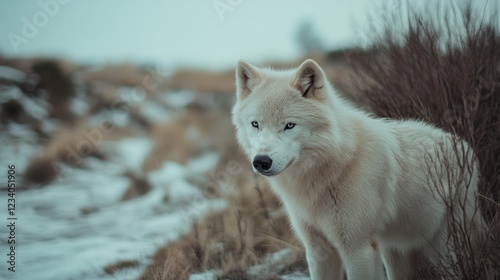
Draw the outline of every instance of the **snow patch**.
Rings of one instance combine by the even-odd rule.
[[[180,91],[168,92],[161,95],[163,99],[166,103],[178,108],[182,108],[187,106],[188,104],[192,104],[196,97],[196,93],[192,91],[188,90],[178,90]]]
[[[76,115],[81,117],[82,116],[88,111],[89,106],[87,100],[85,100],[85,96],[83,94],[79,94],[72,98],[71,100],[70,107],[72,112]]]
[[[140,170],[146,157],[150,152],[152,148],[152,143],[150,139],[146,138],[126,138],[119,141],[107,142],[103,143],[103,150],[113,150],[113,153],[119,156],[121,164],[125,167],[132,170]]]
[[[102,110],[95,114],[89,117],[89,123],[94,126],[101,126],[105,123],[110,123],[119,128],[124,128],[130,126],[131,118],[130,113],[130,109],[124,110],[114,109],[116,110]]]
[[[165,106],[156,102],[148,101],[146,101],[141,104],[140,111],[141,115],[145,117],[147,120],[153,123],[157,123],[164,122],[171,120],[173,116],[173,113],[168,110]]]
[[[19,70],[9,67],[0,65],[0,77],[15,81],[20,82],[26,78],[26,74],[23,72]]]
[[[208,271],[206,272],[195,274],[190,275],[189,280],[210,280],[214,279],[215,280],[217,276],[217,272],[212,271]]]
[[[16,100],[22,105],[25,112],[32,117],[36,119],[42,119],[48,116],[48,111],[50,106],[44,99],[35,97],[28,97],[17,87],[12,86],[2,89],[2,94],[0,94],[0,103],[4,103],[10,100]]]

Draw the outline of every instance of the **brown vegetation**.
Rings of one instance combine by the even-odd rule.
[[[23,175],[28,182],[32,182],[40,184],[46,184],[52,181],[57,177],[58,173],[55,167],[56,161],[54,158],[41,155],[39,155],[32,158]]]
[[[88,83],[98,81],[104,81],[112,85],[119,86],[126,86],[131,87],[142,86],[144,82],[144,79],[149,73],[145,70],[129,64],[124,64],[122,65],[108,65],[102,68],[85,72],[84,75],[84,80]]]
[[[499,202],[500,186],[500,113],[500,29],[497,14],[490,17],[468,6],[454,13],[449,9],[445,19],[441,21],[437,14],[424,16],[420,12],[413,15],[408,30],[402,38],[394,29],[394,23],[388,22],[383,34],[367,51],[372,54],[369,59],[364,61],[354,60],[353,64],[361,76],[366,76],[375,82],[372,86],[363,90],[364,95],[373,111],[377,115],[394,119],[418,119],[431,123],[459,136],[470,143],[479,162],[481,174],[481,180],[478,197],[480,209],[488,223],[486,244],[478,245],[474,243],[473,236],[467,226],[460,220],[448,220],[448,226],[453,233],[449,238],[448,242],[451,247],[449,256],[444,256],[443,265],[440,269],[441,276],[447,279],[497,279],[500,275],[500,230],[499,226],[500,206]],[[448,203],[448,211],[463,210],[463,205]],[[461,167],[461,172],[468,172],[470,165],[464,163]],[[448,174],[458,175],[450,170]]]
[[[258,275],[259,279],[271,277],[292,267],[303,267],[303,257],[301,248],[292,231],[285,215],[280,212],[280,206],[278,201],[267,186],[262,186],[262,179],[250,179],[246,181],[246,185],[239,185],[237,190],[226,196],[229,205],[223,212],[210,212],[203,221],[196,224],[191,232],[185,235],[178,241],[168,244],[155,253],[152,263],[143,274],[142,279],[187,279],[191,273],[214,270],[221,279],[229,278],[234,279],[254,279],[247,270],[252,266],[262,262],[269,254],[285,248],[292,248],[284,260],[283,267],[275,268],[266,268]]]
[[[105,157],[99,148],[102,141],[118,139],[128,135],[129,136],[133,135],[132,131],[128,129],[116,129],[110,133],[105,133],[97,127],[90,126],[85,123],[78,123],[72,126],[63,127],[52,134],[50,139],[45,145],[42,151],[35,155],[28,165],[24,173],[25,178],[32,183],[46,184],[56,178],[59,172],[58,163],[62,163],[76,167],[80,166],[84,158],[89,157],[94,157],[102,159]],[[102,134],[102,139],[97,142],[98,138],[88,138],[86,134],[92,131]]]
[[[123,269],[135,267],[139,265],[139,262],[135,260],[123,260],[109,265],[104,268],[104,271],[108,274],[113,274],[118,271]]]
[[[129,171],[124,175],[129,178],[131,182],[129,186],[123,195],[121,199],[122,200],[124,201],[133,199],[144,195],[150,191],[151,190],[151,186],[147,179],[141,174],[137,174],[133,172]]]
[[[364,100],[360,94],[361,92],[359,86],[362,81],[358,77],[349,64],[352,59],[366,60],[368,56],[364,52],[357,50],[347,49],[333,52],[333,51],[325,55],[319,54],[306,58],[312,58],[321,64],[328,78],[345,97],[363,106],[365,105]],[[186,69],[181,69],[172,74],[165,82],[164,87],[170,90],[187,89],[202,93],[208,93],[212,92],[230,94],[235,93],[235,79],[234,70],[217,72],[200,70]],[[276,62],[270,62],[265,65],[277,69],[287,69],[298,66],[305,58],[301,58],[290,63]]]
[[[43,61],[34,64],[31,71],[38,76],[38,82],[36,85],[36,90],[45,90],[48,94],[48,102],[51,104],[50,115],[64,121],[70,120],[73,118],[73,114],[70,108],[70,102],[75,94],[75,89],[71,77],[62,70],[57,62],[51,60]]]
[[[149,155],[146,159],[143,167],[144,171],[150,171],[158,168],[160,163],[169,160],[184,164],[199,154],[203,151],[210,150],[223,154],[231,147],[234,149],[236,145],[234,141],[233,130],[230,120],[229,112],[220,107],[216,110],[211,110],[198,105],[190,105],[174,119],[170,122],[153,125],[150,129],[150,136],[154,143],[153,148]]]

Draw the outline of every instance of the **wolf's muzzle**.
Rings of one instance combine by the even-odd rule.
[[[271,168],[272,164],[272,159],[270,158],[266,155],[256,155],[253,161],[253,166],[257,171],[261,173],[267,171]]]

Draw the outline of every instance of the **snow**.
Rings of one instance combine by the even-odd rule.
[[[171,180],[173,180],[181,178],[185,176],[185,170],[183,166],[175,162],[166,162],[158,169],[150,173],[149,178],[151,183],[157,185],[168,183]]]
[[[107,150],[112,150],[109,152],[114,152],[120,159],[123,166],[130,169],[135,170],[139,170],[142,165],[145,158],[151,150],[152,144],[151,140],[147,138],[126,138],[119,141],[111,141],[104,143],[102,148],[106,151]]]
[[[108,122],[112,124],[116,127],[122,128],[129,127],[131,122],[130,111],[130,108],[107,110],[102,110],[88,118],[91,125],[99,127]]]
[[[196,97],[196,93],[190,90],[175,90],[177,91],[170,92],[163,94],[161,94],[161,98],[168,104],[175,107],[184,107],[188,105],[189,104],[193,103]]]
[[[22,92],[18,87],[12,86],[8,86],[10,87],[3,88],[0,97],[0,103],[4,103],[10,100],[17,100],[23,107],[26,113],[36,119],[41,119],[45,118],[48,114],[48,109],[50,105],[44,100],[40,98],[34,97],[28,97],[24,94]]]
[[[59,126],[60,122],[59,120],[55,119],[44,119],[42,120],[41,121],[41,128],[44,133],[48,135],[49,135],[55,132]]]
[[[187,168],[192,171],[196,173],[205,173],[209,171],[212,167],[216,165],[219,160],[219,155],[216,153],[204,153],[204,154],[192,160],[187,163]]]
[[[70,103],[70,107],[73,113],[78,116],[82,116],[88,111],[89,107],[88,103],[83,93],[79,92],[71,101]]]
[[[13,68],[5,66],[0,65],[0,77],[11,80],[19,82],[25,79],[26,78],[26,74],[23,72]]]
[[[285,248],[266,257],[262,263],[251,267],[247,270],[247,274],[252,277],[258,278],[260,276],[267,275],[273,272],[279,271],[286,262],[286,258],[292,253],[292,249],[288,248]],[[190,275],[189,280],[215,280],[220,272],[216,270],[212,270],[203,272]],[[310,278],[305,272],[297,271],[286,275],[278,276],[280,280],[309,280]]]
[[[190,275],[189,280],[210,280],[214,279],[215,280],[217,276],[217,272],[215,271],[206,271],[208,272],[197,273],[199,274],[194,274]]]
[[[16,172],[22,172],[27,165],[30,158],[40,149],[35,140],[37,136],[28,126],[14,123],[9,123],[5,128],[0,135],[0,166],[5,167],[12,164],[16,164]],[[7,173],[1,171],[0,176],[0,182],[6,182]]]
[[[33,131],[31,130],[29,126],[12,122],[10,122],[5,126],[7,126],[6,131],[7,129],[8,133],[6,137],[22,139],[33,139],[37,137],[37,134]]]
[[[164,105],[157,103],[159,102],[154,102],[147,100],[141,104],[140,111],[141,115],[147,119],[149,121],[153,123],[164,122],[171,119],[173,116],[172,112],[166,109]]]
[[[172,162],[167,162],[158,170],[145,175],[152,187],[151,191],[141,197],[126,201],[119,200],[131,182],[122,174],[128,170],[139,172],[142,163],[151,150],[152,144],[150,140],[145,138],[128,138],[118,141],[102,143],[102,149],[109,156],[107,161],[89,158],[84,160],[82,169],[61,165],[62,174],[53,182],[46,186],[17,192],[17,239],[20,243],[16,250],[17,259],[15,279],[137,279],[149,261],[150,257],[158,247],[177,239],[190,228],[193,221],[200,218],[211,209],[221,209],[226,206],[224,201],[206,199],[198,188],[187,182],[188,176],[198,175],[211,167],[204,165],[217,163],[218,157],[212,154],[203,155],[185,166]],[[18,166],[24,165],[36,151],[36,146],[21,141],[20,150],[12,149],[13,142],[9,141],[7,147],[0,150],[2,156],[1,165],[14,160]],[[104,274],[103,268],[120,260],[137,260],[140,266],[122,270],[113,275]],[[8,133],[19,135],[26,133],[27,128],[20,125],[11,125]],[[5,270],[0,272],[1,279],[11,276]],[[5,236],[5,230],[3,226],[0,233]],[[168,203],[164,203],[164,197],[168,197]]]

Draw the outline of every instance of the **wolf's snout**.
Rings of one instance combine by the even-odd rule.
[[[253,163],[253,165],[256,170],[260,172],[269,170],[271,168],[272,164],[272,159],[270,158],[266,155],[258,155],[254,158]]]

